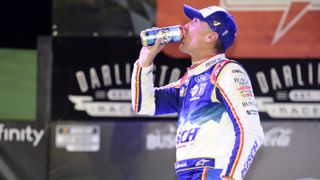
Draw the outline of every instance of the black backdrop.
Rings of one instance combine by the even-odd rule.
[[[114,38],[53,38],[52,45],[53,56],[52,77],[52,119],[70,120],[75,119],[81,120],[94,119],[106,119],[109,117],[135,117],[131,109],[130,78],[132,70],[133,64],[138,57],[141,46],[138,38]],[[320,94],[317,90],[320,84],[320,59],[237,59],[247,70],[252,82],[262,120],[277,119],[319,119],[320,113],[319,101]],[[190,59],[176,59],[160,53],[155,62],[155,86],[165,85],[171,81],[176,80],[183,75],[190,64]]]

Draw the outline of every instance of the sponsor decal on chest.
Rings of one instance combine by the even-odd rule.
[[[190,101],[190,102],[196,100],[200,99],[203,95],[205,91],[207,84],[207,82],[205,82],[203,83],[197,84],[192,87],[190,91],[191,96]]]
[[[196,100],[200,99],[203,96],[208,83],[208,81],[210,78],[211,77],[207,74],[202,74],[204,75],[200,75],[196,77],[195,78],[195,85],[192,85],[194,86],[190,89],[191,99],[190,97],[190,102]]]

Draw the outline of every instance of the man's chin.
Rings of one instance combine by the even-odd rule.
[[[179,49],[182,53],[189,54],[189,52],[186,47],[185,44],[181,43],[179,46]]]

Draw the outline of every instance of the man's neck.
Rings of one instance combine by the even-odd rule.
[[[217,54],[212,52],[212,53],[203,54],[195,55],[191,55],[191,57],[192,65],[197,64],[205,60],[217,55]]]

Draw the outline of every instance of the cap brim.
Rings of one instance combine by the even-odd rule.
[[[191,7],[192,6],[184,5],[183,8],[185,13],[188,18],[192,20],[192,19],[197,18],[202,20],[203,19],[204,19],[202,15],[198,10]]]

